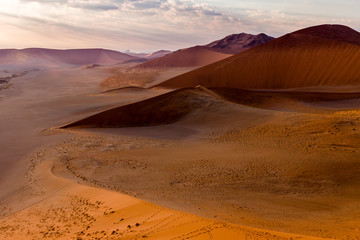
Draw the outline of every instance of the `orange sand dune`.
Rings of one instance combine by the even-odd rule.
[[[60,50],[49,49],[33,48],[18,50],[14,49],[6,49],[0,50],[0,65],[21,65],[38,66],[61,65],[73,65],[77,66],[81,65],[92,64],[111,65],[121,63],[138,60],[139,58],[135,57],[119,52],[110,50],[102,49],[82,49]]]
[[[189,48],[179,50],[169,54],[160,58],[154,59],[136,66],[142,68],[152,68],[185,67],[204,66],[221,60],[229,57],[232,55],[217,52],[201,46],[197,46]]]
[[[289,34],[265,44],[251,49],[224,60],[179,76],[158,85],[160,87],[173,88],[190,87],[198,85],[202,85],[206,87],[223,87],[253,89],[278,89],[326,86],[335,86],[360,85],[360,33],[345,26],[335,25],[321,25],[302,30]]]

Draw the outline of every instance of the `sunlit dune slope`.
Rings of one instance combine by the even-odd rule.
[[[207,87],[224,87],[254,89],[279,89],[324,86],[335,86],[360,85],[360,33],[345,26],[335,25],[320,25],[295,32],[284,36],[280,38],[238,54],[223,60],[171,79],[156,86],[159,87],[174,88],[189,87],[199,85]]]
[[[190,48],[182,49],[159,58],[148,61],[137,66],[137,67],[142,68],[156,68],[179,67],[189,67],[202,66],[210,64],[221,60],[227,58],[231,56],[231,54],[226,54],[217,52],[201,46],[196,46]]]

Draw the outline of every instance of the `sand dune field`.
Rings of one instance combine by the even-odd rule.
[[[188,185],[192,189],[188,192],[198,196],[197,189],[203,180],[188,178],[185,169],[178,172],[180,166],[189,161],[202,162],[201,158],[208,155],[204,149],[215,140],[215,135],[208,135],[208,127],[218,125],[217,121],[210,121],[204,126],[184,134],[184,129],[198,128],[198,121],[203,121],[207,116],[200,112],[183,124],[163,126],[163,136],[152,136],[159,129],[149,130],[147,138],[141,135],[147,132],[141,129],[123,133],[114,133],[91,131],[80,131],[72,129],[57,129],[51,127],[64,123],[73,121],[82,117],[113,108],[115,104],[126,104],[146,98],[169,93],[152,90],[141,90],[141,94],[133,89],[121,89],[114,92],[104,92],[99,86],[102,80],[109,76],[106,69],[90,69],[78,68],[36,71],[13,80],[14,86],[6,91],[1,91],[2,133],[7,134],[8,138],[2,138],[2,146],[8,146],[1,152],[2,160],[2,178],[0,205],[1,212],[0,229],[0,237],[6,239],[120,239],[221,239],[225,238],[254,239],[290,239],[295,236],[301,239],[318,239],[304,234],[284,233],[284,229],[276,230],[258,228],[255,224],[244,226],[237,221],[224,218],[225,212],[221,213],[221,204],[214,208],[215,213],[206,211],[213,206],[206,201],[198,206],[197,197],[182,202],[173,200],[184,191],[173,194],[175,189]],[[234,105],[217,98],[211,91],[202,88],[188,91],[195,96],[211,102],[210,107],[227,115],[228,121],[232,121],[233,113],[243,111],[234,106],[230,113],[218,107],[224,104]],[[122,176],[133,183],[122,189],[123,180],[114,182],[106,173],[114,168],[113,157],[123,151],[134,151],[134,159],[116,160],[119,173],[127,169],[134,169],[128,173],[133,177]],[[148,168],[154,170],[161,159],[155,160],[155,156],[162,152],[166,158],[169,151],[175,151],[178,159],[174,166],[168,164],[149,175],[152,180],[146,183],[146,177],[139,182],[131,180]],[[189,140],[194,144],[186,155],[195,156],[182,163],[181,153]],[[140,145],[142,150],[153,156],[149,163],[142,163],[138,157]],[[101,163],[100,174],[93,170],[94,165],[104,154],[108,160]],[[166,179],[173,174],[182,180]],[[222,143],[218,146],[227,148],[232,146]],[[11,111],[9,105],[22,111]],[[160,173],[171,169],[166,176]],[[94,154],[94,159],[90,160],[87,156]],[[261,113],[265,119],[271,115]],[[78,159],[77,163],[84,166],[74,164],[74,159]],[[153,186],[144,191],[149,183]],[[76,103],[69,108],[69,102]],[[39,117],[32,118],[33,113]],[[119,176],[113,172],[115,179]]]
[[[224,54],[199,47],[191,64],[176,56],[190,49],[179,51],[148,62],[168,60],[168,64],[154,68],[138,67],[136,62],[111,66],[96,65],[33,69],[28,71],[2,70],[0,76],[8,85],[0,90],[0,239],[210,239],[288,240],[301,239],[360,239],[360,88],[359,75],[360,33],[344,26],[334,25],[322,25],[297,31],[223,60]],[[199,68],[194,63],[208,64],[202,60],[221,61]]]

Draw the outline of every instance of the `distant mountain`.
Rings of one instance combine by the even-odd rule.
[[[256,35],[249,34],[245,33],[242,33],[238,34],[233,34],[228,36],[224,38],[213,42],[204,46],[210,48],[217,51],[228,54],[236,54],[249,49],[268,42],[274,39],[274,38],[267,35],[263,33]]]
[[[0,66],[5,66],[37,67],[66,66],[68,65],[72,66],[76,66],[92,64],[107,65],[111,65],[128,62],[137,61],[139,58],[115,51],[103,49],[81,49],[61,50],[37,48],[19,49],[6,49],[0,50]]]
[[[203,66],[223,59],[231,56],[232,55],[220,53],[216,51],[200,46],[194,47],[183,49],[170,53],[162,57],[153,59],[137,66],[137,67],[142,68],[167,68],[186,67],[190,67]]]
[[[179,67],[198,67],[207,65],[221,60],[231,56],[232,55],[273,40],[274,38],[270,37],[265,34],[254,35],[243,33],[239,34],[235,34],[228,36],[223,39],[215,41],[209,44],[202,46],[197,46],[183,49],[170,53],[169,53],[162,57],[141,64],[137,67],[144,68],[156,68]]]
[[[340,25],[321,25],[300,30],[286,35],[223,60],[173,78],[158,85],[158,87],[176,88],[191,87],[199,85],[206,87],[222,87],[252,89],[278,89],[327,86],[349,86],[360,85],[360,33],[348,27]]]

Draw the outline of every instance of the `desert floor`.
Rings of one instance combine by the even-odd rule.
[[[121,88],[129,86],[145,87],[190,69],[178,69],[166,71],[140,71],[102,68],[87,69],[79,67],[70,69],[52,69],[28,72],[26,75],[11,79],[9,88],[0,91],[0,146],[0,238],[7,239],[199,239],[360,239],[360,233],[360,107],[360,99],[308,101],[280,96],[276,93],[266,99],[254,97],[246,103],[232,102],[218,97],[209,90],[196,88],[183,94],[200,106],[175,123],[167,125],[113,129],[61,129],[57,127],[108,109],[160,95],[170,90],[130,88]],[[113,88],[120,88],[115,91],[105,91]]]

